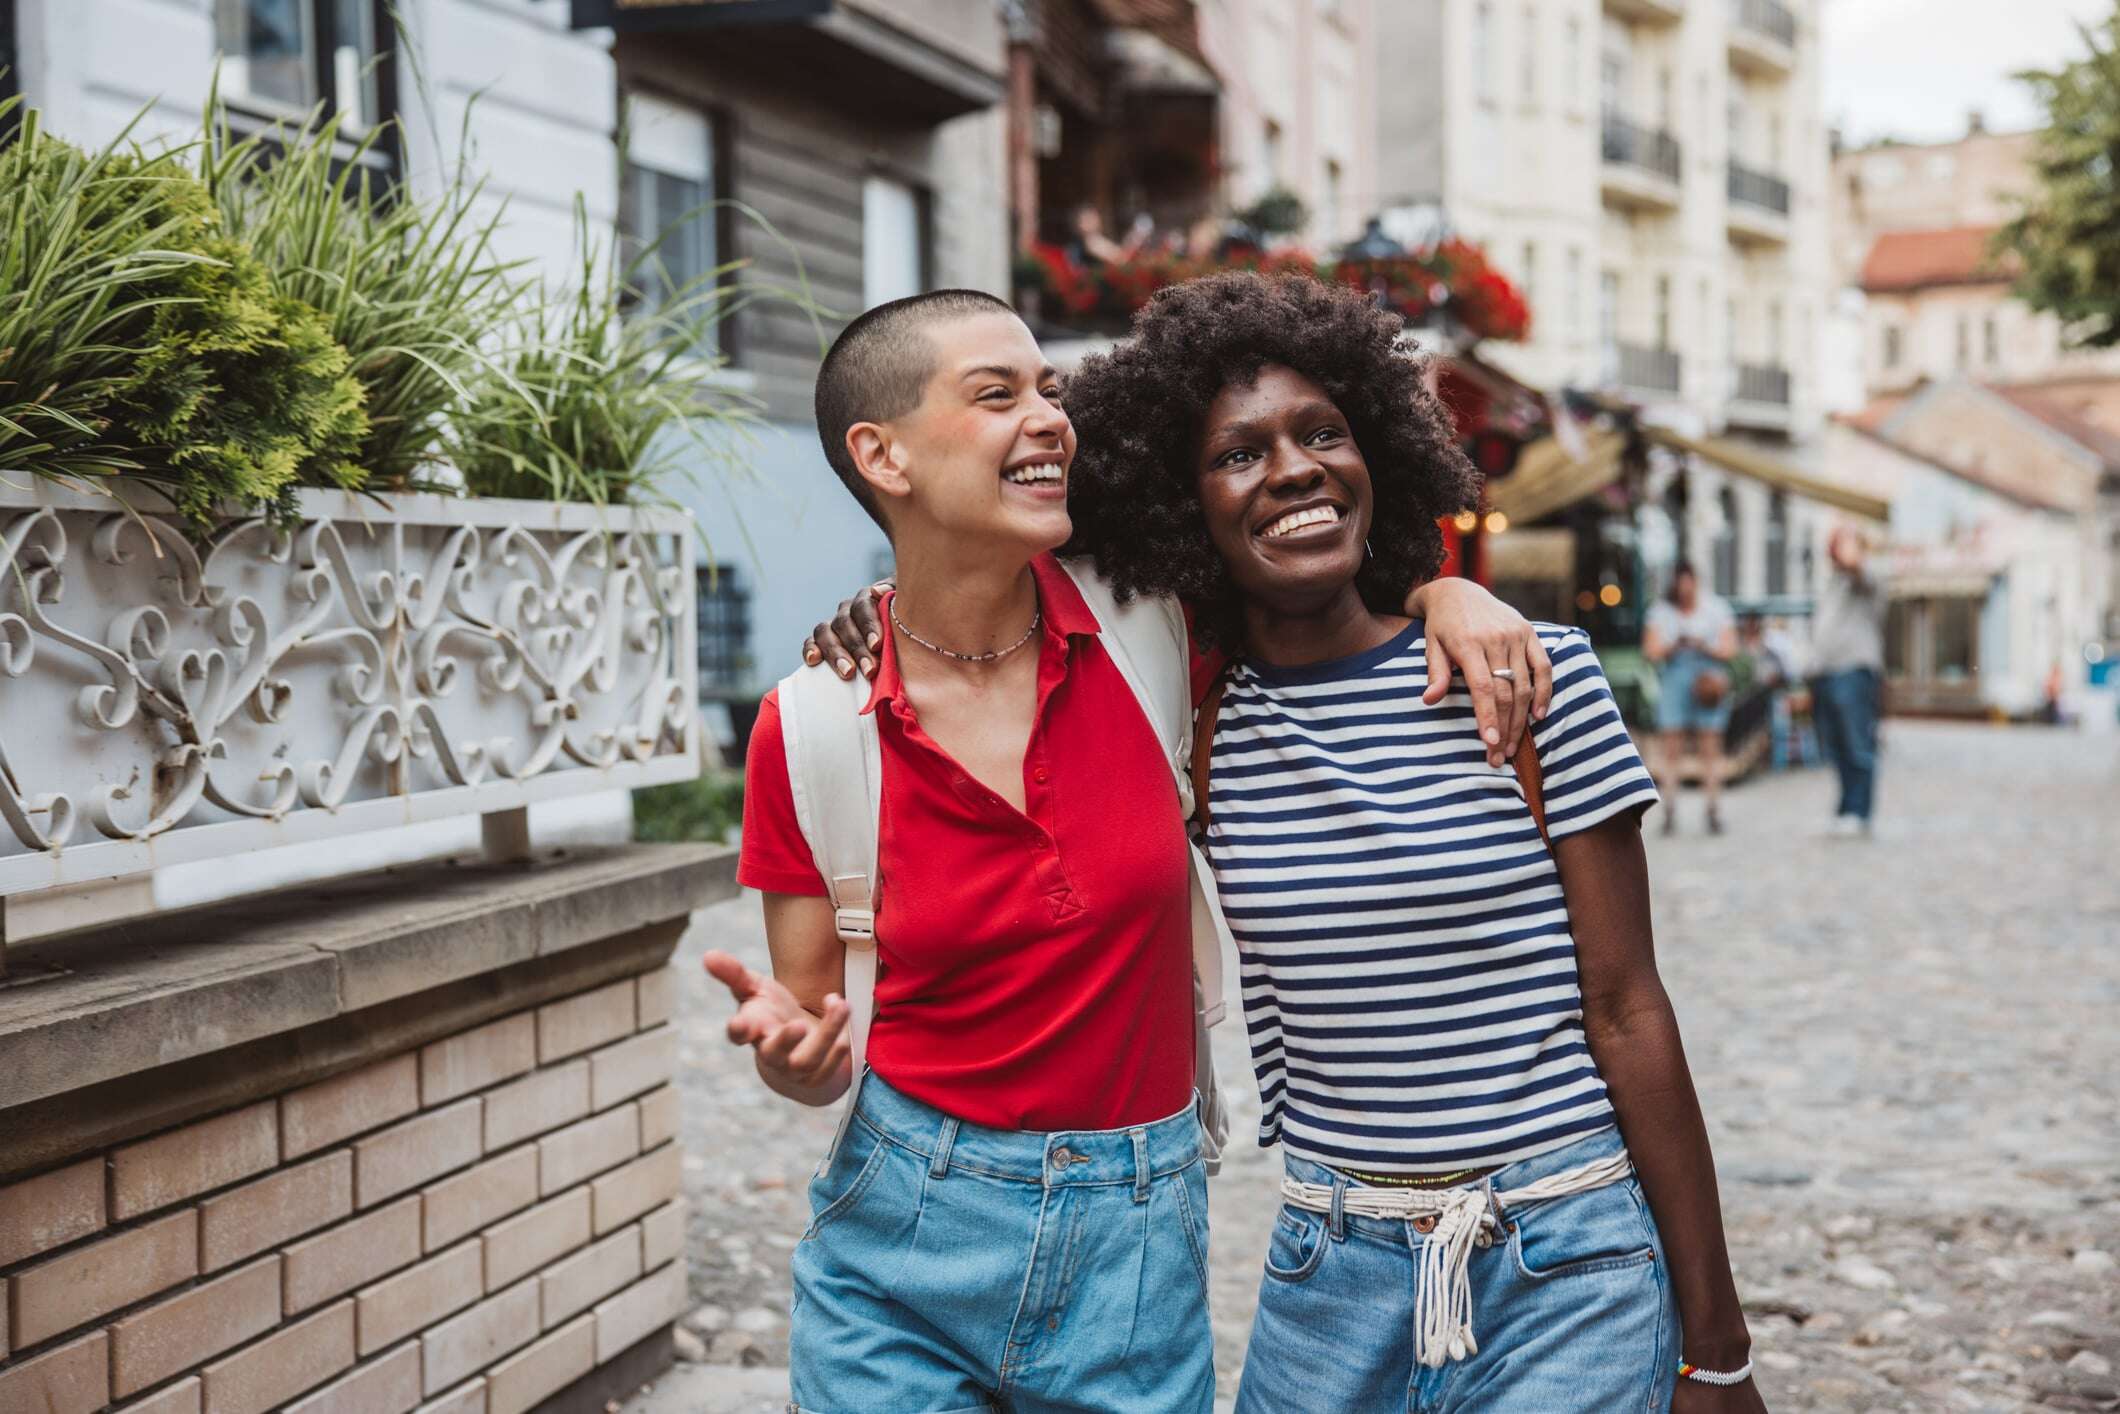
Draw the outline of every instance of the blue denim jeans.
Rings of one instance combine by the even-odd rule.
[[[1838,772],[1840,792],[1837,814],[1867,821],[1873,814],[1877,755],[1877,730],[1881,704],[1881,685],[1878,672],[1861,667],[1823,675],[1814,683],[1815,711],[1822,747]]]
[[[1507,1238],[1472,1252],[1470,1272],[1477,1353],[1434,1370],[1419,1366],[1414,1354],[1416,1272],[1423,1237],[1406,1221],[1320,1214],[1284,1206],[1274,1230],[1236,1407],[1238,1414],[1281,1414],[1313,1410],[1365,1414],[1601,1414],[1668,1410],[1680,1351],[1676,1311],[1655,1226],[1635,1178],[1614,1185],[1506,1210]],[[1495,1190],[1506,1190],[1616,1152],[1623,1146],[1617,1128],[1608,1128],[1556,1150],[1506,1166],[1491,1176]],[[1346,1176],[1291,1156],[1287,1170],[1301,1182],[1329,1184]]]
[[[964,1123],[896,1091],[870,1073],[843,1142],[810,1186],[812,1223],[794,1252],[790,1377],[799,1414],[956,1414],[960,1411],[1176,1411],[1204,1414],[1213,1407],[1214,1373],[1206,1296],[1206,1188],[1195,1109],[1129,1129],[1041,1133],[1002,1131]]]

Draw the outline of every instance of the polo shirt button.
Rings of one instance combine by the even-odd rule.
[[[1042,768],[1034,770],[1033,777],[1034,782],[1041,785],[1046,784],[1048,780],[1048,772]]]

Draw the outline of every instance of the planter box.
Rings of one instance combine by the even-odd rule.
[[[683,512],[540,502],[302,492],[300,525],[289,534],[257,518],[230,518],[207,545],[195,545],[149,492],[119,502],[0,472],[0,895],[107,878],[170,864],[450,816],[509,810],[554,797],[686,779],[698,772],[692,525]]]

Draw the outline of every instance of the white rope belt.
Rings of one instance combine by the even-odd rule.
[[[1586,1192],[1621,1181],[1634,1171],[1629,1155],[1625,1151],[1535,1181],[1519,1188],[1496,1192],[1488,1187],[1431,1190],[1387,1187],[1346,1187],[1339,1206],[1344,1214],[1391,1220],[1434,1217],[1434,1226],[1420,1252],[1416,1296],[1415,1354],[1420,1365],[1440,1369],[1447,1359],[1460,1361],[1478,1350],[1471,1323],[1470,1255],[1473,1249],[1493,1244],[1500,1209]],[[1299,1182],[1284,1177],[1280,1191],[1290,1206],[1328,1215],[1333,1211],[1334,1186]]]

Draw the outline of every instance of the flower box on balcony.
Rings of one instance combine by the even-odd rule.
[[[201,544],[149,493],[98,496],[0,471],[0,896],[435,818],[509,810],[554,797],[691,778],[698,767],[692,528],[684,513],[658,508],[302,491],[294,526],[234,515]]]

